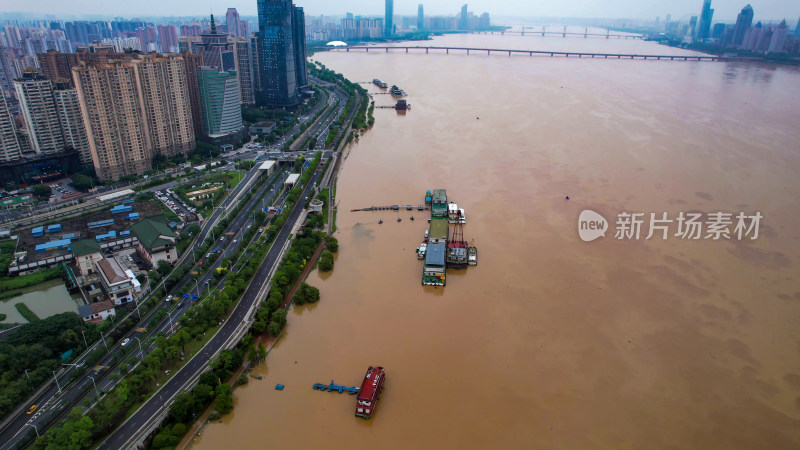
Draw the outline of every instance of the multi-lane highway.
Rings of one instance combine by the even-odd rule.
[[[303,199],[307,197],[320,175],[321,171],[317,170],[303,191],[300,198],[295,204],[284,226],[276,238],[264,261],[254,276],[253,281],[248,287],[232,313],[218,332],[201,351],[197,354],[162,387],[158,394],[153,396],[112,435],[100,448],[107,449],[128,448],[141,438],[139,431],[153,419],[178,392],[207,367],[209,359],[221,349],[238,328],[247,324],[246,313],[258,299],[258,294],[262,287],[268,280],[268,275],[279,261],[279,256],[284,245],[290,237],[292,224],[296,222],[303,210]]]
[[[98,392],[108,391],[115,383],[110,374],[115,372],[119,376],[117,365],[129,355],[140,359],[142,352],[147,353],[152,346],[146,343],[148,337],[153,336],[159,331],[176,331],[173,326],[188,308],[186,302],[179,306],[181,294],[207,287],[213,281],[212,270],[220,265],[222,257],[231,255],[240,242],[234,243],[235,238],[222,242],[216,242],[212,248],[219,248],[223,253],[203,277],[190,285],[188,277],[169,292],[176,298],[173,302],[162,302],[145,316],[137,328],[120,338],[120,342],[130,339],[125,347],[112,342],[106,355],[73,383],[69,384],[75,367],[84,365],[88,352],[83,355],[59,377],[58,381],[45,390],[30,403],[38,405],[36,413],[31,415],[20,414],[0,432],[0,449],[12,448],[15,443],[32,430],[41,433],[51,424],[66,413],[84,397],[95,398]],[[282,171],[276,171],[231,224],[227,229],[239,231],[252,224],[253,216],[248,212],[260,203],[265,195],[273,195],[279,192],[286,173]],[[233,201],[251,178],[259,174],[256,166],[230,194],[206,221],[196,242],[195,248],[201,245],[225,210],[233,206]],[[179,261],[178,266],[194,265],[193,258],[187,256],[195,250],[193,249],[184,253],[184,258]],[[154,320],[156,312],[161,309],[168,310],[167,317],[158,321]],[[102,341],[93,345],[92,349],[104,346]]]

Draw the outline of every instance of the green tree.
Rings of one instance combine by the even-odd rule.
[[[324,250],[321,254],[318,267],[320,271],[327,272],[333,270],[334,262],[333,255],[329,250]]]
[[[157,265],[157,272],[163,276],[170,272],[171,268],[172,268],[170,264],[164,260],[160,260]]]
[[[331,236],[328,236],[325,238],[326,242],[326,249],[329,251],[334,253],[338,251],[338,241],[335,237]]]
[[[281,325],[275,322],[270,322],[268,326],[268,330],[269,334],[273,336],[278,336],[276,335],[280,334],[282,328]]]
[[[75,174],[71,179],[71,184],[78,190],[86,192],[96,184],[93,178],[84,174]]]
[[[32,193],[37,196],[40,197],[48,197],[50,196],[52,192],[52,188],[50,186],[42,184],[37,184],[32,187]]]
[[[229,413],[233,409],[232,398],[232,389],[227,383],[223,383],[218,385],[216,389],[216,408],[222,415]]]
[[[178,394],[170,407],[168,414],[177,422],[187,422],[192,419],[195,409],[195,399],[192,393],[187,391],[183,391]]]

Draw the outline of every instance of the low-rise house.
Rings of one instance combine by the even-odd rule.
[[[115,315],[114,303],[109,300],[97,302],[86,305],[83,305],[78,308],[78,313],[85,322],[93,322],[91,323],[101,322],[110,316]]]
[[[124,270],[118,261],[114,258],[100,260],[96,265],[101,282],[108,297],[115,305],[121,305],[133,301],[136,293],[135,289],[139,284],[132,272]]]
[[[93,239],[86,239],[72,242],[71,249],[77,266],[79,271],[82,276],[87,276],[95,273],[96,267],[96,263],[103,259],[101,252],[101,249],[97,241]]]
[[[138,244],[137,248],[140,254],[152,267],[156,267],[158,262],[162,260],[174,265],[177,260],[177,252],[176,247],[177,235],[167,224],[167,220],[162,216],[153,216],[140,221],[131,226],[131,230],[138,239]]]

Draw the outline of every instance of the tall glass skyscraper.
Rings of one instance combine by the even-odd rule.
[[[257,0],[259,26],[257,52],[258,67],[260,82],[260,92],[256,95],[258,101],[274,106],[292,106],[300,103],[299,89],[307,83],[305,72],[306,68],[305,55],[305,31],[303,10],[294,6],[290,0]]]
[[[385,30],[384,35],[389,38],[393,33],[393,0],[385,0],[385,18],[384,22],[385,26]]]
[[[199,74],[199,86],[201,98],[203,118],[206,131],[210,137],[217,137],[237,132],[242,129],[241,100],[237,74],[235,70],[221,72],[215,67],[201,67]]]

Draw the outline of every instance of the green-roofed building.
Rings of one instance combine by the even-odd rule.
[[[101,249],[98,243],[95,239],[85,239],[73,242],[71,242],[70,247],[76,264],[82,276],[86,276],[95,272],[95,263],[102,259]]]
[[[131,228],[132,233],[138,238],[138,244],[137,249],[144,259],[155,268],[159,261],[163,260],[173,265],[177,260],[177,252],[175,246],[177,239],[177,234],[168,225],[168,220],[162,215],[146,218],[132,225]]]

